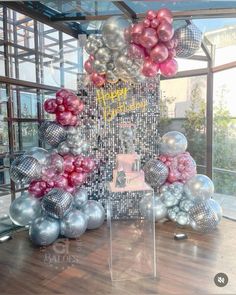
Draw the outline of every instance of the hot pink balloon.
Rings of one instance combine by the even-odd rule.
[[[72,93],[70,90],[63,88],[59,90],[56,92],[56,97],[59,97],[64,98],[68,96]]]
[[[151,27],[153,28],[157,28],[159,24],[159,20],[156,18],[154,18],[151,22]]]
[[[55,170],[53,167],[49,167],[49,168],[46,167],[42,169],[42,179],[45,181],[47,181],[51,179],[56,175]]]
[[[58,175],[53,179],[54,183],[54,187],[61,188],[66,188],[68,186],[68,182],[67,178],[62,175]]]
[[[129,49],[129,53],[132,58],[139,59],[144,59],[145,56],[144,49],[142,46],[135,44],[130,44]]]
[[[90,60],[86,60],[84,64],[84,68],[87,73],[90,74],[93,72],[93,65],[91,61]]]
[[[62,113],[60,112],[56,113],[56,121],[60,124],[64,126],[71,125],[71,120],[73,115],[72,114],[70,111],[65,111],[67,112],[62,112]]]
[[[172,39],[166,42],[163,42],[163,43],[167,48],[168,49],[173,49],[175,46],[175,41],[173,37]]]
[[[142,36],[140,35],[142,34],[144,30],[144,26],[142,22],[138,23],[137,23],[132,26],[131,31],[131,35],[132,39],[136,37]]]
[[[148,19],[146,17],[143,21],[143,24],[145,28],[146,28],[150,27],[151,23],[152,22]]]
[[[160,25],[158,26],[157,33],[160,40],[164,42],[170,41],[174,35],[174,29],[172,25],[166,21],[162,21]]]
[[[93,159],[88,157],[89,158],[86,158],[82,161],[81,166],[85,172],[91,172],[93,171],[95,167],[95,163]]]
[[[44,108],[46,112],[51,113],[55,113],[55,112],[57,108],[57,104],[56,99],[50,98],[52,99],[47,99],[44,103]]]
[[[83,184],[86,179],[87,175],[84,173],[80,173],[74,172],[70,174],[69,178],[69,182],[71,186],[79,186]]]
[[[160,9],[157,13],[157,17],[160,21],[165,20],[169,23],[172,24],[173,22],[173,16],[170,10],[165,8]]]
[[[80,155],[76,157],[74,163],[74,164],[76,167],[80,167],[82,165],[82,161],[85,159],[84,156]]]
[[[150,20],[153,20],[155,17],[156,19],[157,13],[153,10],[148,10],[146,14],[146,18]]]
[[[141,36],[139,37],[139,41],[142,46],[146,48],[151,48],[155,46],[157,44],[158,40],[157,34],[155,29],[151,28],[146,28],[143,32]]]
[[[80,102],[80,101],[76,95],[70,95],[65,98],[64,99],[64,106],[65,106],[67,110],[71,111],[75,109],[79,106]]]
[[[63,97],[59,96],[56,97],[56,102],[58,106],[58,107],[62,105],[63,103]]]
[[[56,109],[56,112],[64,112],[66,110],[64,105],[60,104],[62,105],[58,105]]]
[[[78,122],[79,124],[78,117],[75,115],[73,115],[70,121],[70,126],[77,126]]]
[[[66,186],[68,187],[64,188],[66,191],[72,194],[74,193],[75,189],[75,187],[71,186]]]
[[[173,49],[170,49],[169,52],[168,58],[172,59],[176,57],[176,51],[173,47]]]
[[[104,85],[106,80],[105,80],[104,76],[98,74],[98,73],[95,72],[90,75],[91,80],[94,84],[95,86],[100,87]]]
[[[66,155],[62,158],[64,158],[64,171],[68,173],[69,173],[73,172],[75,168],[74,164],[75,160],[75,157],[69,154],[67,155]]]
[[[40,198],[44,196],[45,194],[45,192],[46,188],[42,185],[41,181],[32,181],[29,186],[28,188],[28,192],[33,196],[37,198]]]
[[[151,50],[150,54],[150,58],[155,62],[161,63],[161,62],[165,61],[168,57],[168,49],[161,43],[159,44],[158,44]]]
[[[174,59],[169,59],[168,57],[168,59],[164,61],[164,62],[160,64],[160,70],[162,75],[166,77],[172,77],[177,73],[178,69],[178,64],[176,60]]]
[[[143,75],[147,77],[155,77],[157,75],[159,68],[158,64],[153,62],[151,59],[146,59],[143,65],[142,72]]]

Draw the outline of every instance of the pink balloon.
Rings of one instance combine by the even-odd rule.
[[[71,125],[71,120],[73,115],[72,114],[70,111],[67,111],[62,113],[60,112],[56,113],[56,121],[60,124],[64,126]]]
[[[61,188],[66,188],[68,185],[68,181],[66,177],[62,175],[58,175],[53,179],[54,183],[54,187]]]
[[[161,43],[157,44],[151,51],[150,54],[150,58],[155,62],[161,63],[161,62],[165,61],[168,57],[168,49]]]
[[[176,57],[176,51],[173,47],[173,49],[170,49],[169,52],[168,58],[172,59]]]
[[[84,68],[87,73],[90,74],[93,72],[93,65],[91,61],[92,60],[86,60],[84,64]]]
[[[173,20],[173,18],[172,14],[170,10],[165,8],[160,9],[157,13],[157,17],[160,21],[165,20],[169,23],[172,24]]]
[[[57,106],[56,111],[57,112],[64,112],[65,110],[65,106],[61,104]]]
[[[132,58],[139,59],[137,58],[141,59],[144,59],[145,56],[144,49],[142,46],[135,44],[130,44],[129,49],[129,53]]]
[[[89,58],[89,59],[92,63],[95,59],[93,55],[90,55]]]
[[[146,28],[150,27],[151,23],[152,22],[148,19],[146,17],[143,21],[143,24],[145,28]]]
[[[66,191],[72,194],[74,193],[75,189],[75,187],[71,186],[66,186],[68,187],[64,188]]]
[[[53,167],[49,167],[49,168],[46,167],[42,169],[42,180],[47,181],[51,179],[55,176],[56,172],[55,174],[55,169]]]
[[[82,164],[83,159],[84,161],[84,156],[80,155],[76,157],[74,163],[74,164],[76,167],[80,167]]]
[[[51,113],[55,113],[55,112],[57,108],[57,104],[56,99],[50,98],[52,99],[47,99],[44,103],[44,108],[46,112]]]
[[[166,42],[171,40],[174,34],[174,29],[172,25],[173,24],[171,24],[166,21],[162,21],[160,25],[158,27],[157,32],[158,36],[161,41]]]
[[[144,30],[144,26],[143,22],[139,22],[139,23],[134,24],[131,29],[131,35],[132,39],[136,37],[142,36],[140,35],[142,34]]]
[[[104,85],[106,80],[105,79],[103,76],[98,74],[99,73],[93,72],[90,76],[92,82],[93,82],[95,86],[100,87]]]
[[[79,123],[78,119],[76,115],[73,115],[70,121],[70,126],[77,126],[78,122]]]
[[[68,173],[69,173],[73,172],[75,168],[74,164],[75,160],[75,157],[69,154],[67,155],[66,155],[62,158],[64,158],[64,171]]]
[[[86,158],[82,161],[81,166],[83,168],[84,172],[91,172],[93,171],[95,167],[95,163],[93,159],[88,157]]]
[[[178,69],[178,64],[176,60],[174,59],[169,59],[168,57],[168,59],[164,61],[164,62],[160,64],[160,70],[162,75],[166,77],[171,77],[175,75],[177,73]]]
[[[156,18],[157,14],[156,12],[152,10],[148,10],[146,14],[147,19],[152,20],[155,18]]]
[[[158,18],[154,18],[151,22],[151,27],[153,28],[157,28],[159,24],[159,22]]]
[[[143,65],[142,72],[143,75],[147,77],[155,77],[157,75],[159,68],[158,64],[153,62],[151,59],[146,59]]]
[[[56,102],[59,108],[59,105],[62,105],[63,103],[63,97],[59,96],[56,97]]]
[[[175,41],[173,37],[172,39],[166,42],[163,42],[163,43],[167,48],[168,49],[173,49],[175,46]]]
[[[80,101],[76,95],[74,94],[70,95],[68,97],[64,98],[64,105],[68,111],[71,111],[75,109],[79,106],[80,102]]]
[[[72,93],[70,90],[63,88],[59,90],[56,92],[56,97],[59,97],[64,98],[68,96]]]
[[[151,48],[155,46],[157,44],[158,40],[157,34],[155,29],[151,28],[146,28],[142,34],[139,38],[139,41],[142,46],[146,48]]]
[[[69,182],[71,186],[78,186],[83,184],[86,179],[87,175],[84,173],[80,173],[74,172],[70,174],[69,178]]]
[[[28,192],[33,196],[37,198],[40,198],[44,196],[45,194],[46,187],[45,189],[41,182],[42,181],[32,181],[29,186],[28,188]]]

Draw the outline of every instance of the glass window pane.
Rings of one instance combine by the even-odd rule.
[[[34,122],[22,122],[18,123],[14,123],[14,127],[13,125],[15,137],[15,142],[14,151],[26,151],[33,147],[38,146],[38,123]]]

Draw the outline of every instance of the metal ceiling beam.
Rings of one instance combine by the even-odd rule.
[[[123,13],[119,14],[97,15],[83,15],[79,13],[67,13],[63,14],[58,14],[50,18],[53,22],[76,21],[82,22],[87,21],[102,21],[107,19],[112,16],[123,16]]]
[[[135,11],[128,6],[125,2],[121,1],[112,1],[113,5],[114,5],[122,11],[124,15],[128,17],[129,18],[133,19],[137,19],[137,15]]]

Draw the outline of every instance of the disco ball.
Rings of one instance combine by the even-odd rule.
[[[60,219],[64,217],[72,208],[73,203],[73,199],[72,195],[68,192],[64,191],[60,189],[53,189],[43,198],[42,203],[42,207],[45,212],[52,217]]]
[[[193,56],[200,48],[201,47],[202,33],[194,24],[190,24],[176,30],[175,35],[178,41],[178,44],[176,50],[176,56],[178,57],[187,58]]]
[[[55,147],[56,146],[63,141],[65,141],[67,134],[66,130],[60,125],[56,123],[47,121],[47,122],[42,123],[39,129],[39,138],[43,141],[50,145]]]
[[[148,184],[152,187],[158,188],[159,187],[165,182],[168,176],[169,171],[167,166],[159,160],[153,159],[151,160],[150,160],[145,164],[143,168],[145,175],[145,179]]]
[[[39,179],[41,175],[41,166],[40,164],[34,157],[26,155],[22,155],[22,156],[16,158],[12,163],[10,169],[10,176],[12,180],[16,183],[29,183],[33,180]]]
[[[219,213],[215,209],[210,199],[206,200],[205,200],[197,202],[191,209],[190,207],[189,213],[190,223],[193,229],[197,231],[204,232],[208,232],[214,230],[217,226],[220,221]]]

